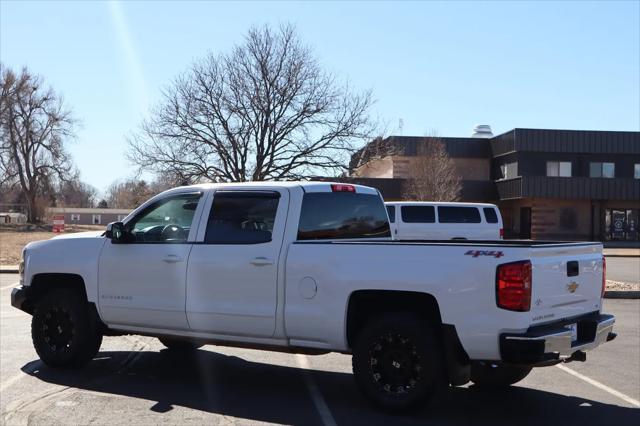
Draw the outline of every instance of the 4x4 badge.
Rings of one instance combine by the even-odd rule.
[[[501,251],[494,251],[472,250],[468,250],[465,254],[465,255],[469,255],[475,258],[475,257],[484,256],[491,256],[497,258],[504,256],[504,253]]]

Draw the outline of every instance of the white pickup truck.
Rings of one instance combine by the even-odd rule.
[[[12,291],[12,305],[32,315],[32,339],[38,355],[50,367],[82,366],[97,354],[103,335],[138,334],[157,337],[171,350],[193,350],[204,343],[314,354],[333,351],[352,354],[355,380],[369,400],[389,410],[400,410],[424,404],[439,387],[473,382],[479,385],[507,386],[525,377],[532,367],[585,359],[585,351],[614,338],[614,316],[601,314],[605,268],[601,244],[517,241],[392,241],[384,201],[375,189],[341,183],[278,183],[210,184],[176,188],[157,195],[136,209],[124,221],[110,224],[105,232],[70,234],[28,244],[23,251],[21,284]]]

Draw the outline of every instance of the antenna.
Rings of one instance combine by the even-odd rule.
[[[398,128],[399,136],[402,136],[403,134],[404,120],[401,118],[399,118],[398,124]]]

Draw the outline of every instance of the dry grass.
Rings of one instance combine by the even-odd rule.
[[[606,291],[640,291],[640,283],[636,282],[637,283],[631,283],[619,282],[610,280],[606,280]]]
[[[0,265],[15,265],[19,263],[22,249],[28,243],[34,241],[49,239],[57,235],[56,233],[52,232],[50,225],[16,225],[2,224],[0,227]],[[96,230],[104,230],[105,226],[83,225],[67,225],[64,233],[82,232]]]

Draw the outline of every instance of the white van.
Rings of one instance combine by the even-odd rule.
[[[503,238],[503,224],[499,209],[494,204],[447,202],[385,202],[388,213],[394,239],[403,240],[441,240],[456,239],[479,240],[497,240]]]

